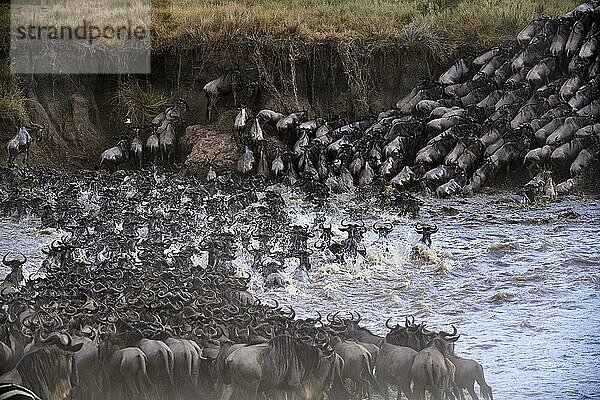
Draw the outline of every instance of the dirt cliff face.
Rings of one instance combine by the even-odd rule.
[[[35,77],[27,83],[27,100],[26,105],[30,120],[45,126],[42,141],[31,144],[30,151],[30,163],[43,163],[58,169],[90,168],[94,165],[100,152],[111,142],[110,137],[105,132],[101,115],[97,102],[97,88],[92,85],[85,86],[63,79],[39,78]],[[13,121],[4,121],[3,128],[0,134],[0,139],[4,144],[18,131],[19,125]],[[2,157],[6,160],[6,153],[3,145]]]
[[[165,50],[152,56],[152,75],[127,77],[119,76],[37,76],[22,78],[30,119],[47,127],[43,140],[31,146],[31,163],[43,163],[59,169],[96,168],[101,151],[115,144],[118,138],[126,134],[121,119],[123,113],[115,99],[120,82],[136,80],[171,99],[183,97],[191,107],[185,117],[185,126],[199,126],[179,131],[179,161],[191,154],[189,166],[218,154],[224,168],[234,166],[238,150],[229,140],[235,116],[232,97],[226,97],[218,103],[215,121],[207,122],[207,101],[201,87],[233,67],[240,67],[248,77],[260,83],[260,90],[255,98],[242,95],[240,102],[248,106],[255,113],[264,108],[269,108],[285,113],[308,109],[311,117],[318,116],[340,115],[349,120],[390,108],[424,76],[438,74],[445,65],[439,65],[432,54],[402,49],[392,42],[358,42],[350,44],[336,42],[241,41],[233,43],[203,43],[192,49]],[[5,144],[17,131],[20,125],[14,121],[0,121],[0,140]],[[194,151],[195,139],[202,139]],[[7,158],[3,144],[2,159]]]

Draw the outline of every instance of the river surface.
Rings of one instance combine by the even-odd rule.
[[[324,215],[336,229],[344,217],[362,217],[369,228],[377,219],[394,223],[394,230],[384,240],[370,229],[363,238],[368,256],[341,265],[322,255],[313,255],[309,282],[294,281],[292,277],[295,266],[292,260],[286,272],[292,282],[286,289],[264,291],[259,277],[251,282],[251,290],[260,298],[294,306],[298,317],[315,316],[316,309],[322,312],[357,310],[361,313],[362,324],[379,334],[385,334],[384,320],[393,315],[393,323],[403,323],[405,315],[412,314],[419,321],[426,321],[430,329],[450,330],[450,324],[457,325],[461,336],[457,344],[457,355],[477,359],[484,366],[486,379],[493,389],[495,399],[600,399],[600,201],[583,198],[571,198],[547,205],[523,206],[507,201],[501,196],[484,196],[466,199],[424,200],[418,220],[438,224],[439,232],[433,235],[433,247],[414,258],[410,257],[411,247],[419,238],[413,228],[415,220],[375,210],[370,203],[374,199],[358,200],[352,195],[340,195],[331,202]],[[22,251],[29,256],[26,273],[34,273],[44,256],[40,250],[59,234],[54,232],[40,233],[39,222],[34,219],[22,222],[0,219],[0,255],[9,250]],[[296,223],[312,226],[317,208],[296,193],[284,191],[287,212]],[[241,254],[233,263],[248,271],[248,255]],[[336,241],[345,238],[345,234],[337,231]],[[8,272],[3,268],[0,278]]]

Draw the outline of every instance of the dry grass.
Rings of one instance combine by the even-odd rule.
[[[230,38],[267,36],[276,37],[301,37],[322,40],[330,39],[347,40],[370,38],[396,38],[406,36],[408,30],[425,27],[433,34],[441,38],[450,38],[454,41],[473,43],[484,46],[500,38],[507,39],[512,37],[531,19],[541,15],[560,15],[575,7],[580,2],[571,0],[562,1],[552,0],[478,0],[464,1],[442,0],[417,0],[409,1],[387,0],[244,0],[232,1],[188,0],[155,0],[153,10],[153,26],[156,42],[160,44],[195,38]]]
[[[16,124],[21,123],[28,122],[25,105],[25,100],[21,89],[16,77],[10,73],[10,68],[6,59],[0,63],[0,120],[9,121]]]
[[[287,53],[292,44],[301,48],[305,44],[315,41],[335,41],[341,44],[349,43],[350,47],[339,47],[351,56],[342,59],[353,90],[357,96],[369,78],[361,69],[358,60],[367,60],[373,48],[377,47],[395,56],[402,50],[425,54],[444,64],[463,54],[476,54],[489,47],[514,38],[518,31],[532,19],[544,15],[562,15],[579,4],[578,0],[298,0],[135,0],[131,7],[131,0],[107,0],[100,9],[98,1],[82,0],[76,9],[61,8],[59,0],[47,0],[58,5],[58,11],[50,17],[75,24],[85,17],[96,16],[99,20],[117,23],[124,19],[143,20],[147,3],[151,3],[153,50],[156,55],[166,47],[177,52],[184,48],[202,49],[203,44],[218,45],[251,42],[256,53],[261,44],[270,43],[273,48],[285,47]],[[3,63],[0,73],[0,116],[24,117],[23,98],[15,77],[11,76]],[[138,87],[124,87],[118,97],[121,105],[134,120],[145,120],[150,111],[141,104],[142,100],[152,103],[157,99],[147,99],[148,93]],[[0,4],[0,29],[1,33],[0,61],[7,59],[8,7]]]
[[[122,118],[131,118],[132,122],[134,126],[142,126],[148,123],[169,104],[169,99],[165,96],[149,87],[147,88],[142,88],[137,81],[132,81],[121,84],[118,91],[114,97],[115,103],[119,106],[115,108],[120,111]]]

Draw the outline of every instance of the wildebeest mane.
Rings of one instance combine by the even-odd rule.
[[[54,400],[61,399],[67,395],[71,388],[70,379],[72,355],[54,346],[51,346],[34,350],[23,355],[16,368],[22,380],[23,385],[33,391],[43,400]]]
[[[318,372],[322,359],[319,351],[316,347],[308,345],[296,338],[288,335],[280,335],[275,337],[268,342],[266,351],[263,353],[264,365],[272,365],[266,373],[271,376],[263,377],[263,381],[275,383],[279,385],[294,384],[308,379]]]

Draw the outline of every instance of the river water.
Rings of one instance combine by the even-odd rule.
[[[263,292],[256,286],[262,298],[276,299],[280,304],[291,304],[300,316],[316,316],[315,311],[357,310],[361,313],[364,324],[376,333],[384,335],[386,330],[383,323],[389,316],[397,316],[394,321],[403,323],[403,315],[412,314],[419,321],[427,321],[429,327],[450,331],[450,324],[457,325],[461,337],[457,345],[457,354],[480,361],[484,367],[487,381],[493,388],[496,399],[598,399],[600,393],[600,202],[577,198],[546,205],[523,207],[498,196],[426,201],[421,212],[421,220],[438,224],[439,232],[433,235],[433,247],[416,260],[410,257],[410,248],[420,239],[413,229],[414,221],[381,212],[368,212],[369,208],[343,196],[336,203],[345,209],[327,215],[336,227],[346,215],[363,215],[368,226],[377,220],[394,221],[394,229],[383,241],[371,230],[365,235],[366,259],[340,266],[327,260],[313,262],[311,283],[295,282],[287,288]],[[309,224],[315,216],[314,207],[291,198],[290,214],[299,223]]]
[[[433,249],[423,250],[417,258],[410,258],[411,246],[420,239],[413,227],[415,220],[376,210],[373,197],[360,201],[353,195],[340,195],[330,202],[331,206],[322,211],[335,228],[344,217],[362,217],[369,228],[377,219],[392,222],[395,227],[386,239],[381,239],[370,229],[365,235],[366,259],[359,256],[356,262],[340,265],[321,255],[311,256],[312,268],[309,282],[292,281],[293,261],[286,271],[292,283],[284,289],[264,291],[259,277],[251,282],[251,290],[260,298],[293,306],[299,317],[316,315],[316,310],[323,312],[357,310],[362,316],[364,325],[379,334],[385,334],[384,320],[393,315],[394,322],[403,323],[404,315],[413,314],[417,321],[427,321],[429,329],[450,330],[450,324],[457,325],[461,337],[457,344],[457,354],[480,361],[496,399],[599,399],[600,392],[600,201],[583,198],[571,198],[547,205],[522,206],[493,195],[465,199],[425,200],[418,220],[438,224],[439,232],[433,235]],[[55,232],[40,232],[38,220],[25,221],[0,220],[0,255],[9,250],[22,251],[29,256],[26,273],[34,273],[43,258],[41,248],[59,235]],[[295,223],[312,225],[317,208],[296,193],[284,191],[287,212]],[[240,255],[234,262],[242,269],[248,270],[248,255]],[[346,236],[338,231],[333,240],[340,240]],[[0,270],[0,278],[8,271]]]

